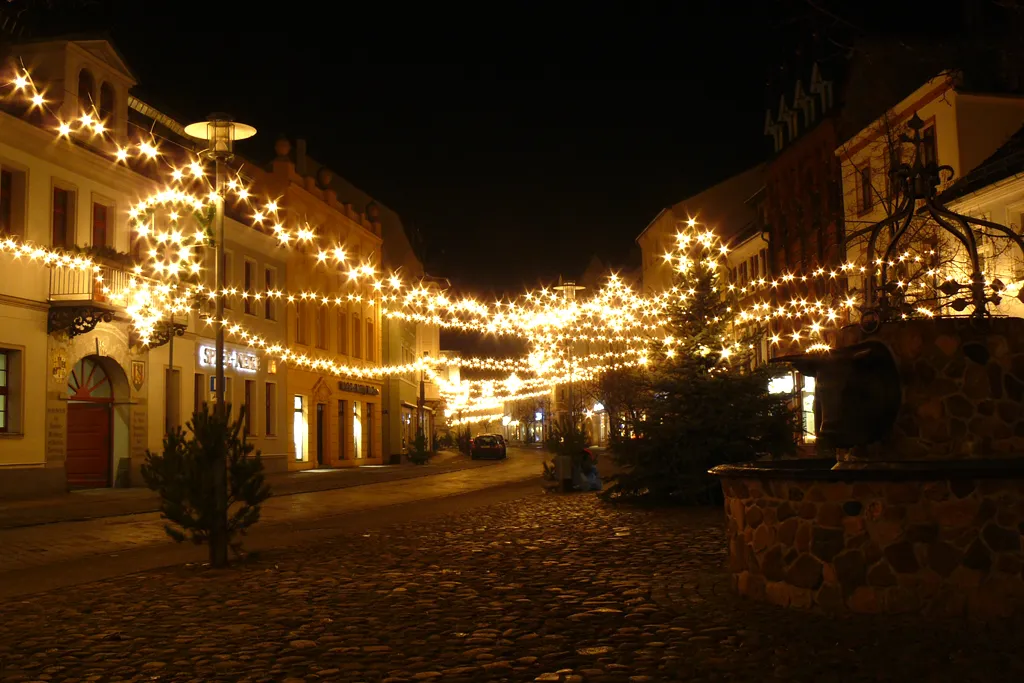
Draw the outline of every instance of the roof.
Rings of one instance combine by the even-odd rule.
[[[937,203],[944,203],[970,195],[1004,179],[1024,172],[1024,127],[1020,127],[1010,138],[982,163],[956,181],[937,197]]]
[[[15,48],[19,45],[23,46],[53,44],[73,44],[90,53],[95,57],[104,61],[114,68],[119,70],[133,82],[138,82],[137,78],[128,65],[127,61],[118,49],[112,40],[109,32],[104,31],[100,32],[67,34],[52,36],[45,36],[24,40],[19,40]]]
[[[662,211],[651,222],[637,239],[641,237],[667,212],[674,213],[680,220],[691,216],[716,230],[722,237],[726,238],[747,227],[756,216],[754,208],[747,203],[764,185],[765,163],[760,163]]]

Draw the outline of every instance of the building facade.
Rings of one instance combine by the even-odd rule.
[[[834,154],[842,166],[843,196],[847,231],[853,236],[892,215],[901,201],[899,186],[891,181],[889,170],[900,163],[913,163],[913,150],[901,142],[901,136],[909,131],[906,124],[916,115],[921,122],[923,161],[949,167],[952,172],[944,175],[938,191],[945,191],[958,180],[978,168],[1010,140],[1024,124],[1024,96],[972,92],[963,87],[961,73],[947,71],[936,75],[898,102],[836,149]],[[932,226],[916,225],[915,252],[931,252],[934,262],[929,265],[966,282],[970,276],[957,263],[956,251],[949,239]],[[982,196],[960,197],[952,207],[980,218],[991,218],[1020,226],[1012,196],[990,189]],[[979,247],[986,271],[999,270],[1004,277],[1012,275],[1000,261],[996,242],[982,238]],[[849,258],[864,261],[867,244],[866,235],[849,239]],[[851,283],[863,292],[864,282]]]
[[[86,255],[97,264],[96,271],[42,266],[40,262],[0,253],[0,492],[0,496],[44,494],[78,488],[128,485],[137,473],[148,443],[149,353],[133,340],[124,310],[96,280],[99,275],[111,290],[127,283],[131,238],[126,217],[130,204],[153,188],[153,182],[137,170],[112,163],[111,151],[128,138],[128,92],[135,81],[126,65],[106,41],[51,41],[20,46],[7,67],[10,73],[23,62],[37,83],[45,84],[47,105],[43,110],[13,107],[0,112],[0,238]],[[88,132],[56,135],[57,123],[86,115],[102,119],[108,135],[96,137]]]
[[[313,359],[360,370],[340,377],[327,369],[291,362],[286,367],[292,441],[288,469],[309,469],[357,466],[382,463],[382,380],[372,370],[381,365],[381,293],[364,280],[348,275],[356,267],[368,267],[380,274],[382,242],[380,224],[340,200],[331,186],[333,175],[327,168],[320,168],[315,177],[298,174],[289,141],[279,140],[276,147],[277,156],[268,171],[254,170],[254,187],[262,194],[279,198],[282,221],[293,219],[314,226],[322,242],[344,250],[345,263],[315,265],[315,254],[300,246],[290,251],[283,287],[296,299],[283,305],[282,318],[286,326],[286,347]],[[318,296],[303,297],[304,291]]]

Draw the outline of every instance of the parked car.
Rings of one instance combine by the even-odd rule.
[[[482,434],[472,439],[471,454],[473,460],[484,457],[495,457],[503,459],[507,458],[507,450],[506,445],[502,436],[494,434]]]

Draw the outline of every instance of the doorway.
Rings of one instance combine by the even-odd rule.
[[[104,488],[112,485],[112,469],[113,452],[112,445],[114,389],[111,379],[97,358],[87,356],[77,363],[69,373],[66,392],[68,402],[67,419],[67,446],[65,467],[68,486],[73,489]]]
[[[324,450],[325,428],[324,419],[326,404],[321,403],[317,403],[316,408],[316,423],[315,425],[317,442],[316,449],[317,467],[321,467],[324,463]]]

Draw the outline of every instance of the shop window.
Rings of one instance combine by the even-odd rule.
[[[293,398],[293,436],[295,451],[295,461],[305,461],[307,454],[307,414],[305,397],[296,394]]]
[[[244,414],[244,432],[245,436],[249,436],[255,433],[254,425],[255,421],[253,417],[253,411],[255,387],[255,382],[252,380],[244,380],[244,394],[243,398]]]
[[[265,387],[265,432],[266,436],[273,436],[277,434],[277,387],[275,383],[266,382]]]

